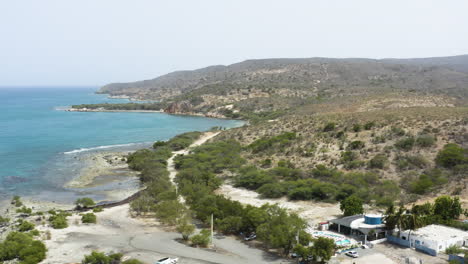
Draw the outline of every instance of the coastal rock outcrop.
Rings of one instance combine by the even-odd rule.
[[[193,107],[188,101],[182,101],[180,102],[175,102],[170,104],[164,111],[164,112],[173,114],[182,113],[187,113],[192,111]]]

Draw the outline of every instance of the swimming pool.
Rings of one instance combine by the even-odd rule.
[[[352,242],[348,239],[342,239],[344,240],[335,241],[335,244],[339,246],[346,245],[352,244],[350,243]]]

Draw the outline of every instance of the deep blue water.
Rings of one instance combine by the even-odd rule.
[[[26,88],[8,88],[2,87],[0,91],[0,195],[23,194],[32,195],[46,191],[67,191],[62,188],[64,183],[77,175],[76,164],[71,160],[82,153],[99,150],[134,149],[145,146],[157,140],[166,140],[178,134],[189,131],[203,131],[215,126],[232,127],[241,125],[240,121],[214,119],[198,117],[178,116],[159,113],[88,113],[60,111],[56,108],[85,103],[125,102],[125,99],[109,99],[104,95],[94,95],[95,88],[46,88],[42,87]]]

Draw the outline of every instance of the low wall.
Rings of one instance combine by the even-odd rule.
[[[391,243],[399,245],[405,247],[410,247],[410,241],[401,239],[401,238],[396,237],[389,235],[387,235],[387,241]],[[415,245],[415,250],[428,254],[432,256],[437,256],[437,251],[433,249],[420,245]]]
[[[410,241],[401,239],[401,238],[396,237],[389,235],[387,235],[387,241],[391,243],[406,247],[410,247]]]
[[[454,255],[450,254],[448,260],[450,261],[455,260],[459,262],[461,264],[465,264],[465,262],[464,257],[456,255]]]

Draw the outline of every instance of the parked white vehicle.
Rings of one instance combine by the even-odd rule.
[[[178,263],[178,258],[171,258],[168,257],[161,259],[156,262],[156,264],[174,264]]]
[[[349,251],[344,254],[346,255],[353,258],[358,258],[359,256],[358,252],[354,251]]]

